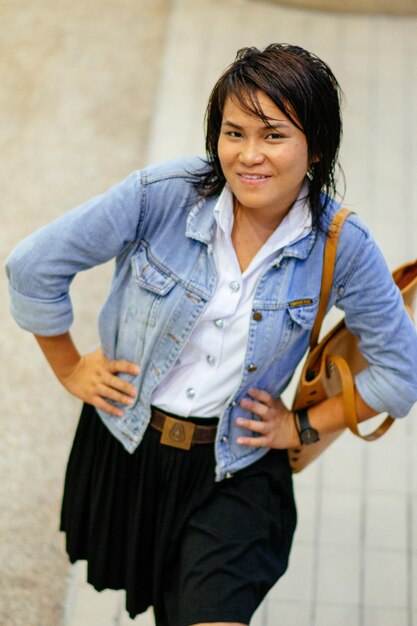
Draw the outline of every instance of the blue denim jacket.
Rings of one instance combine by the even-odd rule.
[[[173,366],[215,288],[217,278],[212,249],[215,222],[213,211],[216,199],[198,200],[188,173],[204,166],[200,158],[173,160],[135,172],[103,194],[64,215],[22,241],[8,258],[7,269],[10,279],[11,311],[19,325],[39,335],[55,335],[68,331],[73,319],[69,288],[75,273],[115,258],[115,271],[110,293],[99,315],[99,330],[104,353],[111,359],[127,359],[141,365],[141,373],[136,378],[126,376],[138,389],[136,401],[120,419],[99,410],[102,420],[130,453],[136,449],[149,422],[151,394]],[[259,278],[252,308],[263,315],[251,317],[246,354],[239,386],[228,400],[219,425],[216,443],[217,481],[259,459],[266,452],[266,448],[249,448],[236,443],[236,437],[245,432],[235,424],[235,417],[248,413],[236,405],[253,385],[278,396],[282,393],[306,350],[318,303],[325,235],[313,230],[301,240],[283,249]],[[356,386],[366,402],[380,412],[387,411],[395,417],[405,416],[417,398],[417,333],[404,308],[401,297],[379,250],[367,229],[356,216],[351,215],[343,227],[339,245],[330,305],[334,304],[344,310],[347,326],[359,337],[359,345],[370,366],[356,377]],[[329,221],[339,206],[331,202],[324,217]]]

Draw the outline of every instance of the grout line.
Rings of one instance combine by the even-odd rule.
[[[153,111],[150,122],[145,150],[145,161],[147,165],[150,163],[150,155],[152,154],[154,145],[154,139],[161,116],[161,108],[165,106],[162,94],[170,69],[170,60],[179,18],[179,7],[182,0],[170,0],[169,14],[165,28],[165,33],[163,45],[164,49],[161,55],[160,61],[158,86],[156,88],[153,100]]]
[[[413,538],[413,531],[412,506],[413,508],[412,493],[413,461],[412,449],[413,433],[412,422],[409,415],[407,426],[407,433],[408,435],[406,449],[406,464],[407,488],[408,490],[406,504],[406,567],[407,571],[406,573],[407,579],[406,583],[407,607],[407,626],[413,626]]]
[[[314,533],[313,548],[312,581],[312,593],[310,603],[310,626],[316,626],[317,612],[317,605],[318,587],[320,560],[320,535],[322,515],[323,474],[324,474],[323,465],[323,460],[320,461],[318,466],[316,482],[315,497]]]
[[[69,573],[66,596],[64,601],[63,622],[64,626],[72,626],[72,622],[75,608],[77,601],[79,588],[81,583],[80,578],[80,573],[81,563],[79,562],[72,565]]]
[[[415,97],[416,93],[415,84],[409,77],[415,76],[415,67],[413,67],[413,61],[415,64],[415,53],[413,56],[413,49],[409,50],[410,40],[407,36],[403,38],[402,59],[402,78],[404,87],[403,98],[403,109],[404,119],[408,121],[403,124],[403,143],[402,166],[403,177],[402,192],[402,199],[401,206],[407,211],[407,218],[406,223],[408,226],[404,235],[406,259],[412,259],[415,255],[415,228],[417,223],[414,217],[414,210],[416,205],[414,176],[415,172],[415,164],[416,130],[415,117],[414,113],[415,109]]]
[[[269,600],[268,594],[263,602],[261,613],[261,626],[268,626]]]
[[[122,626],[123,615],[124,607],[124,598],[125,598],[124,594],[120,593],[119,594],[116,612],[114,619],[114,626]]]
[[[362,472],[360,512],[360,520],[359,555],[359,587],[358,626],[365,626],[365,595],[366,573],[366,554],[365,550],[366,542],[366,530],[367,508],[367,488],[369,468],[369,462],[368,449],[363,446],[361,457]]]
[[[380,109],[378,105],[380,94],[380,82],[381,68],[378,62],[381,56],[380,52],[381,46],[381,24],[380,20],[373,20],[368,18],[368,25],[373,35],[368,39],[373,43],[368,47],[369,69],[368,73],[367,108],[367,137],[366,146],[367,158],[366,195],[366,202],[371,220],[371,224],[375,227],[376,221],[376,213],[377,208],[372,200],[375,196],[375,191],[378,181],[378,175],[376,171],[376,161],[375,157],[377,150],[377,144]]]

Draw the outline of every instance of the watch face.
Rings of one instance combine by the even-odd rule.
[[[318,433],[316,429],[312,428],[305,428],[300,434],[301,439],[304,445],[305,444],[309,444],[317,442],[319,439]]]

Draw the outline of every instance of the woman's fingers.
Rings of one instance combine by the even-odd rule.
[[[90,400],[87,401],[96,408],[98,408],[116,417],[123,417],[124,413],[122,409],[116,407],[110,403],[106,401],[103,397],[99,396],[95,396]]]
[[[245,409],[257,415],[263,419],[266,419],[269,409],[269,407],[262,403],[255,400],[250,399],[246,398],[240,401],[240,406]]]
[[[239,417],[236,420],[237,425],[252,431],[252,432],[266,434],[268,431],[268,425],[264,422],[252,419],[248,419]]]
[[[271,406],[273,402],[273,397],[270,393],[260,389],[254,388],[250,388],[247,393],[254,398],[260,402],[268,406]]]
[[[116,390],[131,397],[135,396],[137,391],[135,386],[121,378],[112,374],[106,371],[103,377],[102,383],[108,387]]]
[[[130,405],[137,393],[136,387],[119,374],[126,374],[136,377],[140,370],[139,366],[127,360],[110,360],[100,348],[94,352],[84,355],[75,369],[70,381],[66,382],[70,387],[70,391],[82,399],[111,414],[120,417],[125,415],[121,407],[116,407],[111,403],[115,402],[125,405]]]
[[[138,365],[126,360],[109,360],[109,371],[112,373],[124,373],[134,375],[139,375],[140,369]]]
[[[271,447],[270,444],[269,439],[265,436],[261,436],[259,437],[240,437],[237,439],[237,443],[251,447]]]
[[[291,412],[288,410],[280,398],[274,399],[271,394],[263,390],[252,388],[247,392],[252,398],[245,398],[240,402],[240,406],[260,418],[260,420],[238,417],[236,420],[237,425],[252,432],[258,436],[247,437],[241,436],[237,438],[237,443],[251,447],[287,448],[294,439],[292,430],[294,426]]]
[[[132,395],[127,395],[118,391],[111,387],[103,385],[99,385],[97,389],[98,394],[100,397],[107,398],[113,401],[123,404],[127,405],[131,405],[134,399],[133,399]]]

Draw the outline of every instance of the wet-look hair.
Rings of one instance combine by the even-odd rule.
[[[298,46],[274,43],[269,45],[262,51],[255,47],[247,47],[239,50],[235,60],[222,74],[212,90],[206,111],[206,138],[207,168],[200,173],[194,183],[201,197],[210,197],[220,193],[226,182],[218,155],[218,143],[226,99],[230,98],[245,111],[260,118],[265,124],[272,123],[261,109],[258,97],[259,92],[264,92],[285,115],[305,134],[308,147],[309,167],[309,200],[314,227],[322,228],[321,217],[328,203],[336,194],[336,172],[341,170],[337,160],[342,133],[341,106],[342,93],[338,82],[328,65],[315,55]]]

